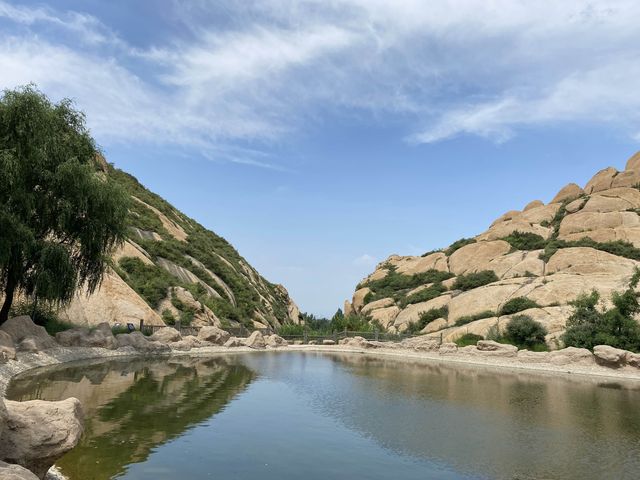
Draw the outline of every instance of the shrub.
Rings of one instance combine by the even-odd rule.
[[[120,269],[124,272],[124,280],[138,293],[144,298],[151,307],[155,309],[166,295],[168,287],[176,285],[176,280],[172,277],[163,269],[155,265],[148,265],[143,263],[141,259],[132,257],[125,257],[119,260]]]
[[[506,302],[502,307],[499,312],[500,316],[504,315],[508,315],[516,313],[532,308],[538,308],[539,306],[536,302],[526,297],[515,297]]]
[[[175,318],[172,313],[169,309],[164,309],[162,312],[162,320],[168,325],[174,325],[175,323]]]
[[[508,236],[502,239],[510,244],[514,248],[518,250],[537,250],[545,248],[547,241],[541,236],[534,233],[514,231]]]
[[[519,348],[524,348],[536,350],[541,350],[546,349],[545,338],[547,331],[543,325],[526,315],[516,315],[511,319],[506,328],[504,337],[507,342],[517,346]]]
[[[432,285],[413,294],[401,300],[400,304],[402,308],[410,304],[425,302],[430,300],[439,296],[446,291],[446,287],[443,286],[441,282],[437,282]]]
[[[25,315],[30,316],[34,323],[45,328],[48,334],[54,336],[59,332],[74,328],[74,325],[60,320],[56,310],[53,306],[45,302],[38,302],[34,307],[34,303],[30,301],[23,301],[12,306],[11,311],[11,316],[18,316]]]
[[[498,281],[499,279],[493,270],[485,270],[479,272],[471,273],[457,277],[453,286],[453,290],[460,290],[465,291],[473,289]]]
[[[439,318],[448,318],[448,306],[442,306],[444,307],[431,309],[425,312],[421,313],[417,322],[411,322],[408,327],[408,333],[416,333],[421,331],[426,325],[435,320]]]
[[[444,251],[447,256],[451,256],[454,252],[463,247],[470,244],[476,243],[476,239],[474,238],[462,238],[454,242]]]
[[[460,317],[455,321],[455,326],[461,326],[472,322],[480,319],[489,318],[496,316],[495,312],[487,310],[473,315],[469,315]]]
[[[389,297],[398,300],[402,298],[405,292],[425,284],[432,283],[437,283],[447,279],[453,277],[453,274],[433,269],[428,271],[412,275],[405,275],[397,273],[395,269],[391,269],[384,278],[367,282],[362,285],[370,288],[373,291],[365,297],[368,303],[380,299]]]
[[[473,345],[475,346],[479,340],[483,340],[485,338],[476,334],[471,333],[467,333],[454,341],[458,347],[463,347]]]

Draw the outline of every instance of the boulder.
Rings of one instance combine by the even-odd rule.
[[[566,240],[577,240],[583,237],[588,236],[593,238],[591,233],[606,230],[614,231],[619,228],[637,228],[640,224],[640,218],[635,212],[625,211],[611,211],[607,212],[589,211],[580,210],[579,212],[565,216],[560,225],[559,232],[559,238]],[[605,241],[599,238],[593,239],[597,241]],[[615,240],[615,237],[609,240]]]
[[[385,298],[378,300],[374,301],[367,304],[362,308],[362,314],[366,314],[374,310],[392,306],[395,302],[393,298]]]
[[[484,270],[486,270],[490,262],[494,259],[510,252],[511,248],[510,244],[502,240],[496,240],[494,241],[486,241],[473,243],[460,248],[453,253],[449,258],[449,265],[451,272],[457,275]]]
[[[266,346],[273,348],[289,346],[287,340],[276,334],[272,335],[266,336],[265,339]]]
[[[266,345],[264,337],[260,331],[256,330],[257,331],[252,332],[250,336],[244,341],[244,345],[251,348],[256,349],[262,349],[266,347]]]
[[[614,167],[609,167],[599,171],[591,179],[585,186],[584,190],[586,194],[590,194],[601,191],[611,189],[614,179],[619,173]]]
[[[639,151],[629,158],[626,164],[625,169],[626,170],[640,170],[640,151]]]
[[[394,324],[395,319],[396,319],[400,312],[400,308],[394,305],[389,307],[376,309],[369,312],[369,315],[373,321],[377,321],[385,329]]]
[[[143,334],[138,331],[136,331],[129,333],[125,333],[116,335],[116,340],[118,344],[118,348],[128,347],[132,347],[142,353],[166,353],[170,351],[168,345],[155,341],[150,341]]]
[[[524,349],[526,350],[519,350],[517,353],[517,361],[521,363],[550,363],[550,356],[549,352],[535,352],[531,351]]]
[[[451,342],[447,342],[441,344],[438,350],[439,354],[443,355],[452,354],[456,354],[458,350],[458,348],[456,344]]]
[[[640,170],[628,170],[621,172],[613,179],[612,186],[613,188],[620,187],[633,187],[639,183],[640,183]]]
[[[230,337],[224,344],[223,346],[228,348],[232,348],[245,346],[244,342],[240,339],[236,337]]]
[[[352,337],[346,338],[341,341],[341,344],[351,347],[367,349],[370,348],[375,348],[377,347],[364,338],[359,336]]]
[[[514,357],[517,355],[518,349],[515,345],[504,344],[490,340],[481,340],[477,342],[477,353],[481,355]]]
[[[388,263],[396,267],[396,272],[405,275],[412,275],[425,272],[431,270],[448,271],[447,258],[445,253],[441,252],[437,252],[424,256],[393,256],[388,259]]]
[[[640,354],[637,353],[627,352],[627,361],[628,365],[638,368],[640,368]]]
[[[7,427],[0,443],[0,458],[12,463],[18,464],[28,469],[42,479],[54,462],[78,443],[83,431],[83,415],[80,401],[74,398],[69,398],[58,402],[50,402],[38,400],[21,402],[5,401],[7,412]]]
[[[430,322],[422,329],[420,333],[424,334],[436,332],[445,328],[449,325],[445,318],[439,318]]]
[[[349,300],[345,300],[344,303],[344,309],[343,307],[344,316],[347,317],[353,315],[354,312],[353,309],[351,302]]]
[[[21,466],[20,465],[10,464],[0,461],[0,479],[7,480],[38,480],[38,478],[35,474]]]
[[[316,340],[312,340],[308,342],[308,345],[317,345],[317,341]]]
[[[108,323],[104,322],[93,328],[85,328],[79,327],[56,333],[56,340],[60,345],[68,347],[99,347],[109,349],[115,349],[118,345],[116,340]]]
[[[568,347],[560,350],[549,352],[550,363],[557,365],[569,365],[573,364],[584,365],[594,365],[595,363],[594,356],[588,349],[572,347]]]
[[[334,345],[337,343],[334,340],[330,339],[324,339],[322,343],[324,345]]]
[[[527,211],[538,207],[544,206],[544,204],[542,201],[538,200],[534,200],[529,203],[524,207],[523,211]]]
[[[0,326],[0,331],[3,331],[9,335],[20,351],[39,351],[57,347],[59,346],[52,337],[48,335],[44,327],[35,324],[29,316],[18,316],[10,319]],[[28,340],[21,346],[22,340]]]
[[[426,351],[431,352],[439,350],[440,345],[439,341],[432,339],[424,339],[419,342],[413,344],[413,349],[417,351]]]
[[[353,296],[352,302],[352,306],[355,312],[359,313],[364,305],[364,299],[367,294],[371,292],[371,291],[367,286],[356,291]]]
[[[569,183],[559,191],[550,203],[560,203],[564,201],[574,200],[584,194],[584,191],[577,184],[573,183]]]
[[[173,350],[184,351],[188,351],[194,348],[205,346],[207,342],[204,342],[197,337],[191,335],[187,335],[189,336],[182,337],[182,339],[178,341],[170,343],[169,347]]]
[[[479,241],[492,241],[499,240],[517,231],[525,233],[533,233],[542,236],[543,238],[547,238],[552,234],[552,229],[537,224],[533,224],[520,216],[513,219],[495,225],[491,227],[485,232],[475,237]]]
[[[628,351],[616,348],[606,345],[598,345],[594,347],[593,352],[597,363],[605,366],[617,368],[624,366],[627,362],[627,357]]]
[[[170,327],[164,327],[154,332],[149,338],[149,340],[159,342],[165,344],[179,341],[183,338],[179,331],[174,328]]]
[[[14,360],[16,357],[16,349],[12,337],[7,333],[3,331],[0,331],[0,363],[3,363],[9,360]]]
[[[230,339],[231,335],[226,331],[217,327],[213,326],[205,326],[200,329],[198,333],[198,339],[212,343],[216,345],[223,345]]]
[[[416,303],[408,305],[395,317],[394,325],[396,326],[418,322],[422,313],[425,313],[433,309],[438,309],[447,305],[451,299],[451,294],[445,294],[425,302]]]

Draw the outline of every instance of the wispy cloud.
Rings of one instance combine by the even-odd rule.
[[[370,267],[375,266],[376,262],[375,258],[368,254],[363,254],[353,260],[353,264],[356,266],[361,267]]]
[[[503,143],[527,126],[551,126],[571,122],[611,125],[636,139],[640,130],[640,90],[635,86],[640,70],[640,33],[636,19],[640,17],[640,4],[632,0],[539,2],[461,0],[436,2],[364,0],[306,1],[266,0],[257,4],[230,0],[223,5],[227,24],[213,26],[207,20],[221,2],[196,2],[180,10],[181,20],[192,33],[181,38],[169,36],[164,43],[134,48],[111,26],[84,12],[67,12],[48,7],[26,7],[0,0],[0,19],[7,28],[0,40],[0,85],[3,89],[34,81],[55,98],[71,96],[87,114],[92,129],[100,141],[167,143],[201,150],[209,157],[266,168],[282,168],[269,158],[260,158],[260,145],[275,142],[320,122],[326,112],[376,118],[395,116],[404,122],[409,143],[433,143],[469,133]],[[234,151],[233,143],[254,142],[254,152]]]

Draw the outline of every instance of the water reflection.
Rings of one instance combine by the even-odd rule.
[[[230,400],[245,388],[256,375],[240,364],[231,365],[222,358],[206,359],[183,359],[166,361],[132,360],[107,362],[96,365],[59,369],[13,381],[7,396],[19,400],[35,399],[56,400],[73,396],[81,400],[85,414],[85,433],[79,445],[56,464],[72,479],[110,479],[123,472],[127,465],[145,460],[153,449],[221,411]]]
[[[86,434],[80,446],[62,459],[59,466],[74,480],[117,478],[142,479],[230,477],[272,479],[297,478],[303,473],[306,480],[333,478],[552,479],[634,479],[640,469],[640,389],[634,384],[605,381],[590,381],[419,361],[399,361],[359,355],[324,355],[293,352],[238,355],[211,359],[117,362],[47,372],[13,382],[9,393],[14,399],[41,398],[53,400],[73,396],[80,398],[87,413]]]

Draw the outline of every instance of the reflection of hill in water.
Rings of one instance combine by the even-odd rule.
[[[254,379],[254,374],[243,365],[231,364],[220,358],[206,359],[189,359],[185,358],[160,361],[138,360],[117,361],[63,370],[56,370],[14,381],[8,394],[12,398],[22,400],[37,398],[52,400],[75,396],[81,400],[85,413],[85,434],[80,444],[56,464],[73,479],[94,480],[110,479],[122,472],[124,465],[145,460],[153,449],[219,412]]]
[[[303,356],[283,353],[268,361],[259,362],[257,358],[246,358],[244,363],[264,376],[287,382],[310,401],[315,411],[338,420],[342,424],[388,449],[401,454],[454,466],[459,471],[491,478],[514,478],[509,473],[518,472],[521,478],[594,478],[594,472],[610,472],[609,478],[632,478],[627,475],[640,467],[640,413],[637,408],[640,390],[622,385],[607,385],[614,388],[602,388],[595,382],[521,372],[517,373],[474,366],[447,366],[421,361],[404,361],[349,354],[322,355],[308,354]]]

